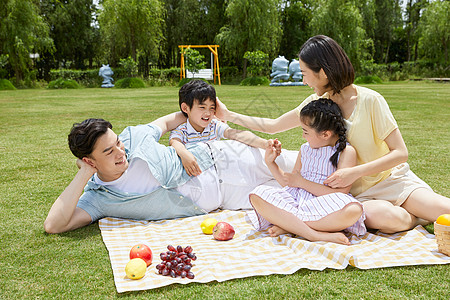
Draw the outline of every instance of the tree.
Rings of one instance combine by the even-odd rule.
[[[401,10],[399,0],[370,0],[366,1],[358,1],[356,2],[359,8],[363,22],[363,27],[365,30],[367,38],[372,40],[373,44],[373,49],[368,49],[373,57],[375,62],[382,63],[387,63],[389,60],[392,43],[399,37],[396,37],[397,29],[402,27]]]
[[[221,28],[225,25],[226,19],[225,15],[226,5],[226,0],[198,0],[201,2],[202,8],[205,11],[204,22],[201,23],[206,25],[202,26],[204,30],[203,37],[204,35],[205,40],[208,44],[213,42],[216,36],[220,31]]]
[[[277,0],[258,0],[254,1],[244,0],[230,0],[225,12],[227,19],[226,25],[221,28],[220,32],[216,37],[216,41],[220,44],[224,46],[224,51],[230,59],[234,61],[236,65],[240,65],[245,52],[259,50],[269,54],[272,58],[277,54],[282,31],[278,17]],[[247,60],[244,59],[243,65],[244,71],[244,78],[246,75],[246,66]]]
[[[200,54],[197,50],[190,48],[186,48],[182,53],[182,55],[184,55],[186,59],[186,69],[193,73],[194,78],[196,73],[201,69],[204,69],[206,64],[204,60],[204,56]]]
[[[270,70],[269,63],[269,58],[267,54],[263,52],[258,50],[259,51],[254,51],[252,52],[248,51],[244,54],[244,58],[247,59],[250,64],[251,65],[247,68],[251,76],[260,76],[267,72],[267,70]]]
[[[54,58],[55,58],[57,65],[61,65],[73,64],[76,69],[85,69],[85,60],[89,60],[89,64],[92,65],[92,61],[95,54],[96,43],[98,42],[98,30],[93,26],[95,7],[92,0],[65,1],[53,0],[41,0],[40,3],[41,12],[50,26],[50,35],[54,42],[55,46]]]
[[[102,4],[104,9],[100,11],[98,18],[102,34],[108,49],[111,65],[115,65],[119,57],[126,57],[131,56],[136,62],[139,51],[143,56],[157,58],[159,44],[162,38],[163,11],[163,7],[159,0],[104,0]]]
[[[374,36],[375,54],[375,61],[378,61],[386,63],[388,62],[390,48],[392,41],[394,37],[394,30],[402,25],[401,12],[400,6],[397,0],[374,0],[375,6],[375,11],[377,22]]]
[[[37,6],[30,0],[7,0],[5,5],[0,8],[0,54],[7,54],[9,57],[9,62],[13,69],[17,85],[21,81],[28,72],[31,62],[30,53],[38,53],[47,49],[52,49],[53,43],[49,36],[49,29],[47,25],[39,14]]]
[[[0,55],[0,79],[2,79],[6,78],[7,72],[5,69],[6,66],[8,62],[8,55]]]
[[[138,67],[136,62],[130,57],[129,57],[125,59],[120,59],[119,65],[124,69],[127,74],[128,77],[136,77],[138,73]]]
[[[313,1],[309,0],[296,0],[292,1],[286,0],[282,1],[281,10],[281,22],[283,35],[280,44],[279,54],[283,55],[287,58],[297,58],[300,48],[307,39],[311,37],[311,30],[309,25],[312,17],[313,9]]]
[[[410,61],[412,58],[412,53],[414,50],[414,62],[418,57],[418,43],[419,37],[417,32],[417,28],[422,14],[422,10],[428,5],[428,0],[407,0],[406,11],[406,15],[405,26],[407,41],[407,61]]]
[[[444,66],[449,66],[448,49],[450,45],[450,1],[434,1],[424,11],[419,24],[419,32],[421,33],[420,42],[420,48],[423,52],[425,57]]]
[[[369,59],[372,57],[367,57],[367,44],[371,42],[366,39],[365,31],[362,26],[362,18],[360,13],[354,2],[355,1],[343,0],[325,0],[320,2],[319,6],[316,8],[311,21],[311,26],[313,35],[322,34],[329,36],[338,42],[346,52],[352,62],[354,67],[358,70],[360,65],[360,60],[365,59]]]
[[[164,35],[166,39],[163,43],[164,49],[166,53],[163,60],[166,62],[165,67],[179,64],[178,63],[179,45],[202,44],[202,36],[203,28],[208,26],[203,23],[205,14],[201,8],[200,1],[196,0],[165,0],[165,21]],[[211,42],[207,42],[208,45]],[[167,63],[171,63],[168,66]]]
[[[225,10],[225,0],[164,0],[165,10],[165,20],[164,35],[165,39],[162,44],[160,52],[160,60],[159,65],[166,67],[178,65],[179,50],[178,45],[199,45],[212,44],[216,35],[224,24],[225,20],[224,16]]]

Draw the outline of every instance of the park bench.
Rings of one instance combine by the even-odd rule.
[[[189,78],[202,78],[208,80],[213,80],[214,78],[213,69],[200,69],[199,71],[195,73],[191,72],[188,70],[186,70],[186,77]]]

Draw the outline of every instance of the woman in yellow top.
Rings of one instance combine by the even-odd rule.
[[[355,167],[339,169],[331,175],[324,183],[334,188],[340,188],[352,185],[351,192],[364,206],[367,227],[389,233],[408,230],[419,224],[419,217],[429,222],[436,220],[439,215],[450,212],[450,199],[436,193],[410,170],[407,163],[408,151],[396,122],[385,99],[375,91],[354,84],[354,69],[344,50],[332,39],[326,36],[316,36],[309,39],[300,50],[299,61],[304,83],[313,89],[315,93],[307,98],[296,108],[275,119],[253,117],[239,114],[228,110],[224,104],[218,101],[216,113],[217,117],[252,129],[272,134],[288,130],[300,126],[299,111],[310,101],[320,98],[329,98],[339,105],[346,122],[348,142],[357,150],[357,163]]]

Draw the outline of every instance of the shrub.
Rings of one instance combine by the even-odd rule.
[[[67,79],[71,79],[76,81],[86,87],[101,87],[103,79],[99,74],[99,67],[98,69],[82,70],[63,69],[53,70],[50,71],[50,80],[56,80],[60,78]],[[126,72],[127,71],[121,68],[113,68],[114,75],[112,76],[115,81],[122,78],[128,77]]]
[[[270,69],[269,64],[269,58],[268,54],[258,50],[259,51],[252,51],[254,52],[246,51],[243,58],[248,60],[250,65],[249,65],[247,69],[250,75],[253,76],[260,76],[267,72],[268,69]]]
[[[48,88],[51,89],[76,89],[80,88],[80,86],[75,80],[59,78],[59,79],[52,81],[48,84]]]
[[[173,68],[165,69],[161,69],[160,71],[161,76],[163,76],[163,77],[171,80],[174,79],[178,79],[180,75],[180,68],[178,67],[171,67]]]
[[[118,80],[117,83],[116,81],[115,87],[120,88],[145,88],[145,84],[142,79],[134,77],[129,77]]]
[[[220,72],[221,82],[223,83],[225,82],[239,84],[242,79],[242,72],[235,66],[221,66],[220,68]]]
[[[221,77],[236,77],[241,76],[241,75],[238,68],[235,66],[223,66],[225,67],[220,67],[220,73]]]
[[[384,82],[377,76],[375,75],[371,76],[361,76],[356,78],[354,82],[356,84],[379,84]]]
[[[194,73],[198,72],[198,70],[203,69],[205,68],[206,64],[204,60],[204,56],[200,54],[197,50],[190,48],[188,48],[181,51],[181,55],[185,55],[185,59],[186,69]]]
[[[14,86],[9,80],[5,79],[0,79],[0,90],[16,90],[16,88]]]
[[[178,84],[180,76],[180,68],[178,67],[171,67],[173,68],[165,69],[161,69],[153,68],[149,70],[149,75],[147,79],[146,80],[149,86],[175,86]]]
[[[358,71],[358,76],[363,76],[376,75],[385,81],[392,80],[390,81],[404,80],[410,78],[444,77],[450,77],[450,67],[439,65],[431,61],[425,60],[409,61],[401,63],[395,62],[387,64],[378,64],[373,62],[372,60],[361,61],[361,67]]]
[[[120,59],[119,65],[126,71],[127,75],[127,77],[136,77],[138,73],[138,64],[130,57],[129,57],[125,59]]]
[[[240,85],[243,86],[257,86],[264,85],[262,86],[269,85],[270,85],[270,80],[266,77],[262,76],[258,76],[256,77],[248,77],[241,81]]]

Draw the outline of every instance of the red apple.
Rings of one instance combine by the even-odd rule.
[[[213,237],[217,240],[225,241],[233,238],[235,234],[235,230],[234,229],[229,223],[223,222],[218,222],[213,229]]]
[[[133,246],[131,250],[130,251],[130,259],[136,258],[140,258],[144,260],[148,267],[152,262],[152,258],[153,258],[151,249],[146,245],[144,244],[138,244],[134,246]]]

